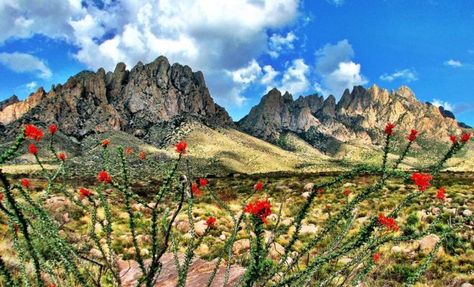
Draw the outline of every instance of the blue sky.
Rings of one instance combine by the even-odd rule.
[[[100,66],[112,71],[118,61],[125,62],[129,68],[139,61],[147,63],[161,55],[167,56],[171,62],[179,62],[203,71],[212,96],[229,111],[234,120],[238,120],[248,112],[268,89],[275,87],[289,91],[295,96],[319,93],[325,96],[333,93],[338,99],[344,89],[357,85],[371,86],[375,84],[388,89],[395,89],[402,85],[409,85],[419,100],[433,102],[453,111],[459,120],[474,126],[474,97],[471,86],[474,81],[474,1],[344,0],[318,0],[310,1],[286,0],[172,1],[132,0],[112,1],[51,0],[47,1],[12,1],[0,0],[0,100],[15,94],[22,99],[42,85],[48,91],[53,84],[66,82],[67,78],[85,69],[97,70]]]

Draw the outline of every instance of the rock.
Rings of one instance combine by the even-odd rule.
[[[280,244],[276,242],[273,242],[270,248],[270,257],[274,260],[278,260],[284,253],[285,255],[285,248]]]
[[[307,224],[309,225],[302,225],[301,227],[300,234],[312,234],[317,232],[318,228],[316,225],[312,224]]]
[[[463,216],[469,217],[467,216],[472,216],[472,211],[467,209],[462,212]]]
[[[455,215],[456,215],[457,211],[456,208],[447,209],[449,208],[445,209],[445,210],[448,214]]]
[[[346,264],[352,261],[352,259],[347,257],[343,257],[339,259],[338,262],[338,263],[342,264]]]
[[[432,214],[437,215],[440,213],[440,209],[437,207],[433,207],[431,210]]]
[[[391,249],[392,252],[395,253],[400,253],[402,252],[402,248],[399,246],[393,246]]]
[[[195,233],[199,236],[203,236],[205,232],[206,228],[207,230],[207,225],[205,220],[200,220],[194,224]]]
[[[474,287],[474,285],[473,285],[468,282],[464,283],[459,287]]]
[[[285,218],[287,219],[283,219],[281,222],[282,225],[288,226],[292,224],[293,222],[294,221],[290,218]]]
[[[236,241],[235,241],[233,246],[232,249],[233,254],[238,255],[242,255],[242,254],[250,249],[250,240],[248,239],[241,239]]]
[[[314,183],[307,183],[306,185],[305,183],[304,189],[305,191],[310,192],[311,192],[314,186]]]
[[[226,235],[222,233],[219,237],[220,240],[225,241],[227,239]]]
[[[176,225],[176,229],[182,233],[186,233],[189,232],[190,228],[190,225],[188,221],[179,221]]]
[[[419,247],[422,252],[427,253],[431,251],[434,248],[435,244],[441,239],[435,234],[431,234],[429,235],[428,235],[419,240]]]
[[[310,196],[310,192],[303,192],[302,195],[302,197],[306,199]]]
[[[102,257],[102,256],[101,252],[97,249],[93,248],[89,251],[89,254],[93,257],[97,259]]]

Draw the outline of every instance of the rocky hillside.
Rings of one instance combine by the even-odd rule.
[[[379,145],[384,140],[381,132],[387,122],[396,123],[403,131],[408,131],[413,128],[420,132],[421,137],[435,140],[444,139],[448,140],[447,134],[459,134],[465,126],[456,121],[453,114],[430,104],[419,102],[412,91],[407,87],[403,86],[396,91],[389,91],[375,85],[367,89],[361,86],[354,87],[352,92],[346,89],[338,103],[333,95],[326,98],[316,95],[302,96],[295,100],[289,93],[283,94],[276,89],[269,91],[257,106],[253,107],[249,114],[238,122],[238,126],[244,131],[262,139],[277,143],[283,133],[288,131],[296,133],[324,151],[335,152],[334,148],[344,143],[352,142],[360,144]]]
[[[0,127],[7,135],[14,132],[22,124],[28,122],[43,124],[58,123],[62,132],[66,135],[80,140],[89,134],[100,133],[107,131],[124,131],[137,137],[144,138],[162,137],[161,132],[165,123],[170,123],[178,124],[180,118],[189,117],[200,120],[208,125],[223,126],[233,126],[232,120],[223,108],[215,104],[208,91],[202,72],[193,72],[190,67],[177,64],[171,65],[165,57],[160,57],[151,63],[145,65],[139,62],[132,70],[127,70],[125,64],[119,63],[113,72],[106,73],[104,69],[100,69],[96,72],[84,71],[72,77],[63,85],[54,86],[47,94],[42,88],[32,94],[24,101],[12,98],[0,104]]]

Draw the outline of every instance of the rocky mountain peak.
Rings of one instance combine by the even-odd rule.
[[[19,100],[17,96],[16,95],[12,95],[12,96],[2,101],[0,101],[0,111],[1,111],[8,106],[19,102]]]
[[[113,130],[122,130],[140,137],[148,137],[155,126],[165,122],[171,122],[178,117],[191,117],[210,125],[233,126],[233,122],[225,110],[213,102],[201,72],[193,72],[191,68],[177,63],[170,65],[166,57],[161,56],[148,64],[139,63],[130,70],[122,63],[118,63],[113,72],[106,72],[101,67],[97,72],[83,71],[72,77],[63,85],[56,85],[48,94],[42,89],[31,95],[24,101],[15,103],[8,106],[0,112],[0,121],[5,125],[17,126],[24,122],[42,122],[46,124],[54,122],[58,123],[65,134],[79,138],[92,133],[97,133]]]

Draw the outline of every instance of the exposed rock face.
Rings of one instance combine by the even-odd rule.
[[[382,130],[387,122],[396,123],[402,130],[407,132],[414,127],[422,134],[437,139],[447,139],[447,135],[453,133],[460,133],[463,126],[456,121],[453,114],[449,112],[429,104],[419,102],[411,90],[405,86],[390,92],[375,85],[367,89],[361,86],[356,86],[351,92],[346,89],[338,103],[332,95],[325,99],[316,95],[301,97],[294,101],[288,93],[283,95],[275,88],[262,98],[261,102],[251,110],[249,114],[238,123],[241,129],[253,135],[275,143],[282,132],[289,131],[299,134],[315,145],[325,143],[326,146],[349,141],[356,141],[363,144],[380,144],[383,140]],[[325,146],[317,146],[324,150]]]
[[[201,72],[193,72],[190,67],[177,64],[171,65],[165,57],[160,57],[151,63],[144,65],[140,62],[128,72],[124,63],[119,63],[113,72],[106,73],[102,68],[95,72],[84,71],[72,77],[63,85],[57,85],[47,94],[42,88],[30,96],[27,100],[8,105],[0,113],[0,122],[4,125],[8,125],[16,128],[24,122],[58,123],[62,132],[79,139],[91,133],[97,133],[113,130],[121,130],[140,137],[144,137],[152,126],[161,123],[171,121],[177,117],[188,116],[202,120],[205,124],[216,125],[233,125],[232,121],[225,110],[213,102]]]
[[[19,100],[16,95],[14,95],[9,98],[5,99],[7,100],[0,101],[0,111],[1,111],[8,106],[19,102]]]

